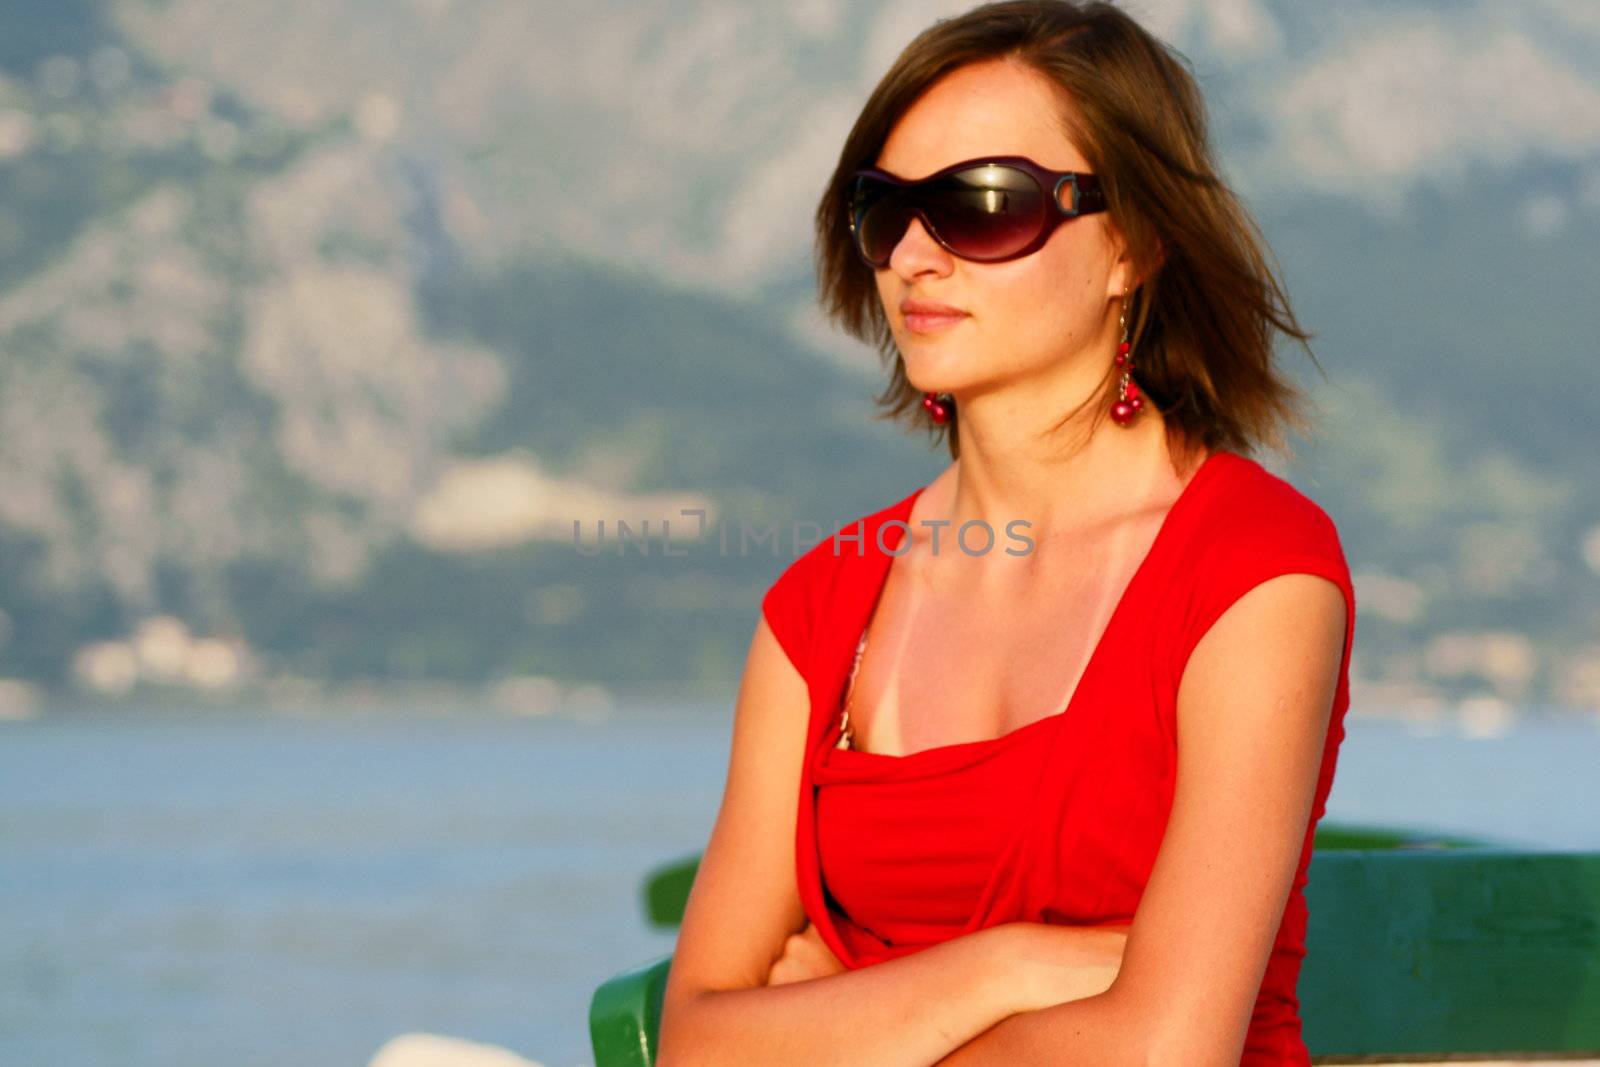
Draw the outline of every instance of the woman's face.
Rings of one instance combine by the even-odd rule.
[[[965,395],[1046,376],[1079,375],[1093,382],[1109,371],[1115,340],[1106,341],[1107,330],[1115,332],[1117,303],[1130,276],[1104,212],[1062,221],[1039,251],[1007,262],[981,263],[960,259],[933,240],[919,219],[913,219],[885,268],[876,272],[877,286],[910,382],[917,388]],[[1088,171],[1088,162],[1058,126],[1059,98],[1043,76],[1010,61],[986,61],[959,68],[936,82],[901,117],[888,137],[875,165],[905,179],[923,177],[956,162],[988,155],[1022,155],[1051,170]],[[967,314],[944,327],[907,317],[901,306],[906,299],[950,305]]]

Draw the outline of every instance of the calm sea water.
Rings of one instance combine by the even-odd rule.
[[[670,951],[672,938],[642,923],[637,881],[649,866],[701,849],[717,808],[728,756],[727,717],[714,708],[624,710],[602,721],[401,715],[328,717],[237,714],[55,714],[0,727],[0,1063],[38,1065],[362,1067],[389,1037],[418,1029],[498,1044],[552,1067],[590,1062],[585,1013],[592,988],[611,974]],[[1328,818],[1470,832],[1537,847],[1600,849],[1600,722],[1526,720],[1491,740],[1447,729],[1425,735],[1395,721],[1351,719]]]

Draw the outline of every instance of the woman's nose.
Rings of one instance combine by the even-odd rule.
[[[907,274],[929,269],[946,270],[950,265],[950,255],[929,233],[920,217],[913,215],[905,232],[891,254],[890,267],[900,273]]]

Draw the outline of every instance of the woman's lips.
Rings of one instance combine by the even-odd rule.
[[[931,333],[952,328],[969,317],[967,313],[946,309],[930,310],[907,309],[904,314],[904,322],[909,330],[919,333]]]

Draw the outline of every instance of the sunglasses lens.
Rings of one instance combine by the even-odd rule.
[[[867,262],[878,269],[886,266],[895,247],[903,236],[914,212],[906,192],[884,182],[866,177],[856,179],[851,202],[855,221],[854,236],[858,250]]]
[[[1046,201],[1034,179],[1027,173],[1007,166],[989,165],[964,170],[941,180],[925,192],[931,218],[940,235],[956,253],[970,260],[989,261],[1007,258],[1027,246],[1039,233],[1046,220]]]
[[[919,208],[937,238],[959,256],[976,261],[995,261],[1011,257],[1036,239],[1047,219],[1047,200],[1030,174],[1004,165],[980,165],[956,173],[927,184],[905,188],[865,176],[858,176],[852,189],[851,203],[857,249],[867,262],[878,269],[884,268]]]

